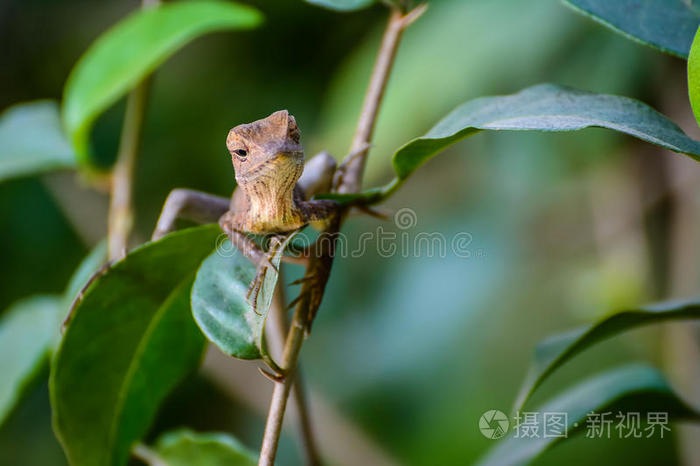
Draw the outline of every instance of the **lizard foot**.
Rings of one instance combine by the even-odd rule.
[[[279,273],[279,268],[271,260],[270,254],[263,254],[257,258],[257,270],[255,278],[251,283],[247,292],[246,298],[251,305],[254,312],[258,315],[263,315],[258,310],[258,302],[259,296],[263,289],[268,270],[272,270],[276,273]]]
[[[306,305],[308,308],[308,313],[304,327],[304,331],[306,336],[310,335],[311,326],[316,313],[320,305],[322,295],[319,291],[319,286],[321,281],[318,275],[314,273],[310,273],[299,279],[289,284],[291,285],[302,284],[304,285],[299,295],[291,301],[285,310],[288,310],[294,307],[301,301],[306,300]]]
[[[299,295],[291,301],[288,305],[285,310],[288,310],[292,308],[297,304],[305,297],[309,296],[316,280],[315,274],[307,274],[301,278],[293,281],[288,284],[290,286],[309,284],[310,286],[303,288]]]

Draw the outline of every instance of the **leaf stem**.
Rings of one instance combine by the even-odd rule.
[[[275,383],[264,433],[259,462],[260,466],[273,466],[287,402],[293,382],[298,358],[305,335],[308,331],[315,312],[320,304],[333,261],[335,249],[335,240],[345,215],[345,209],[340,209],[324,234],[330,234],[331,240],[321,245],[323,249],[318,251],[310,257],[307,275],[310,279],[302,287],[300,300],[296,308],[287,336],[280,365],[286,372],[284,379]],[[405,15],[397,8],[392,9],[384,34],[365,98],[350,152],[351,159],[346,160],[344,172],[336,183],[338,191],[344,193],[359,191],[361,184],[365,163],[383,96],[393,65],[403,30],[425,11],[425,5],[421,5]]]

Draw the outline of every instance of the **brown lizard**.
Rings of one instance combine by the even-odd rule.
[[[211,222],[218,218],[219,224],[236,247],[257,265],[258,274],[249,291],[254,310],[257,305],[257,296],[267,269],[273,266],[268,257],[247,234],[267,234],[282,235],[290,233],[314,222],[321,222],[329,218],[337,206],[335,202],[327,200],[308,200],[311,195],[329,190],[336,167],[335,160],[324,152],[311,159],[305,170],[303,149],[300,143],[300,133],[294,117],[285,110],[281,110],[261,120],[237,126],[230,130],[226,143],[231,156],[238,187],[234,192],[231,200],[196,191],[179,189],[171,192],[166,201],[153,236],[154,241],[173,230],[176,218],[185,218],[202,223]]]

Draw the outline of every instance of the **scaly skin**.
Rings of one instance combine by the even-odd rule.
[[[310,223],[327,220],[337,206],[336,202],[325,200],[304,201],[304,194],[297,184],[304,167],[304,156],[300,141],[300,135],[295,119],[285,109],[274,113],[268,117],[254,122],[237,126],[230,130],[227,140],[227,147],[231,155],[238,185],[231,200],[230,210],[220,218],[219,223],[236,247],[257,265],[258,273],[248,292],[255,310],[257,306],[257,297],[268,267],[274,267],[268,258],[246,234],[285,234],[301,228]]]
[[[250,123],[237,126],[230,131],[227,140],[227,146],[230,151],[238,185],[231,202],[231,210],[221,218],[220,223],[224,230],[258,234],[291,232],[315,221],[327,219],[336,205],[333,201],[305,201],[303,193],[296,184],[302,173],[304,165],[304,156],[300,141],[300,135],[295,119],[285,109],[274,113],[267,118]]]

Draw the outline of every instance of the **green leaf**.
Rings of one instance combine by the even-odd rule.
[[[57,102],[47,100],[15,105],[5,110],[0,117],[0,181],[14,177],[32,175],[53,170],[74,168],[76,164],[74,153],[61,128]]]
[[[376,2],[376,0],[304,0],[308,3],[323,7],[329,9],[339,11],[350,11],[362,9]]]
[[[60,323],[64,313],[60,296],[36,296],[16,302],[0,319],[0,425],[5,420],[12,409],[20,399],[25,390],[36,377],[45,363],[58,335]]]
[[[273,269],[268,268],[258,299],[257,313],[253,308],[246,297],[248,290],[256,275],[256,267],[227,240],[203,262],[198,272],[192,292],[192,309],[195,320],[204,334],[225,353],[241,359],[256,359],[263,358],[270,362],[266,352],[263,332],[278,275]],[[286,237],[276,249],[270,260],[275,266],[279,266],[283,252],[295,234],[291,234]]]
[[[641,326],[673,320],[690,319],[700,319],[700,301],[678,302],[663,303],[638,309],[622,311],[609,316],[592,325],[548,338],[539,344],[535,351],[534,361],[526,381],[521,389],[515,404],[516,410],[521,409],[537,388],[556,370],[579,353],[602,340],[634,328]]]
[[[700,126],[700,38],[700,32],[697,33],[693,41],[688,61],[688,85],[690,102],[697,122]]]
[[[197,433],[187,429],[166,433],[158,439],[155,448],[157,455],[166,462],[168,466],[253,466],[257,464],[257,455],[252,452],[231,435],[223,433]]]
[[[686,155],[700,162],[700,142],[691,139],[674,123],[644,103],[626,97],[591,93],[549,84],[542,84],[525,89],[514,95],[477,98],[459,106],[424,135],[405,144],[394,155],[392,162],[397,178],[379,191],[374,190],[358,195],[366,202],[377,202],[392,194],[416,169],[441,151],[461,140],[483,130],[506,131],[535,131],[558,132],[571,131],[594,127],[611,129]]]
[[[692,40],[700,23],[700,10],[697,6],[693,6],[691,0],[564,0],[565,4],[631,39],[651,47],[682,58],[687,58],[689,53]]]
[[[16,303],[0,319],[0,396],[0,425],[20,398],[26,387],[29,387],[41,372],[42,367],[55,348],[59,340],[59,329],[73,298],[90,276],[106,258],[106,242],[101,242],[82,262],[71,279],[66,291],[62,296],[38,296],[25,299]]]
[[[537,409],[540,434],[544,432],[544,424],[543,413],[567,413],[566,426],[569,437],[574,433],[585,429],[587,415],[592,412],[599,414],[612,413],[612,420],[618,412],[637,412],[644,416],[648,413],[668,413],[668,420],[698,420],[699,414],[678,397],[668,384],[662,374],[650,367],[641,365],[631,365],[615,369],[593,377],[579,384]],[[526,464],[565,438],[558,437],[544,438],[543,434],[536,438],[516,437],[512,430],[508,437],[500,441],[478,464],[485,466],[495,465],[502,466]],[[616,434],[611,428],[611,435]]]
[[[66,310],[70,309],[72,303],[84,286],[97,270],[106,262],[108,253],[107,241],[106,239],[99,242],[82,261],[71,277],[64,293],[64,306]]]
[[[136,249],[96,278],[77,305],[53,361],[50,383],[54,428],[72,465],[124,465],[131,445],[145,434],[163,398],[188,374],[198,366],[204,346],[204,339],[191,318],[189,299],[194,273],[199,264],[215,245],[216,237],[222,233],[217,225],[209,225],[176,232]]]
[[[261,22],[262,17],[255,9],[229,2],[202,1],[198,2],[181,2],[163,5],[157,8],[137,11],[101,35],[80,59],[70,74],[65,87],[62,113],[63,121],[81,163],[89,163],[89,131],[96,117],[127,92],[180,48],[197,37],[215,31],[253,28]]]

